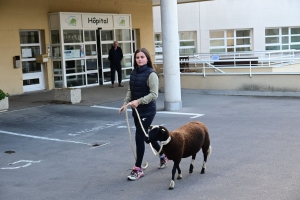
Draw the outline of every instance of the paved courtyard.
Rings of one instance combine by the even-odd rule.
[[[139,180],[131,182],[126,179],[134,163],[134,159],[131,150],[125,114],[118,115],[117,111],[127,90],[123,88],[115,99],[93,104],[87,102],[76,105],[55,104],[45,101],[34,107],[20,108],[0,114],[0,200],[39,199],[125,199],[207,199],[211,200],[226,199],[264,199],[300,199],[299,187],[300,183],[300,133],[300,107],[299,98],[285,97],[270,97],[207,95],[187,92],[182,93],[183,109],[177,112],[163,112],[164,94],[160,93],[157,103],[159,110],[152,124],[160,124],[172,130],[190,121],[203,121],[207,126],[210,133],[212,149],[212,154],[207,163],[207,169],[205,174],[200,174],[203,158],[200,152],[197,157],[193,174],[188,173],[190,158],[182,159],[181,166],[183,173],[183,180],[175,180],[176,185],[174,191],[169,191],[168,187],[171,179],[172,161],[168,163],[166,169],[157,169],[159,160],[147,145],[144,160],[149,162],[149,166],[145,171],[145,177]],[[129,122],[134,135],[133,120],[129,111]]]

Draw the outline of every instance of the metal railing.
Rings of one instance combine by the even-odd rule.
[[[228,53],[230,52],[208,53],[201,53],[190,55],[181,55],[186,59],[182,60],[179,58],[180,65],[185,64],[184,67],[180,67],[181,73],[186,74],[191,74],[207,76],[208,75],[222,75],[245,74],[249,74],[251,78],[253,74],[300,74],[300,65],[294,65],[300,63],[300,50],[283,50],[279,51],[271,51],[249,52],[236,52]],[[155,60],[154,64],[163,64],[163,59]],[[276,68],[281,70],[273,70]]]

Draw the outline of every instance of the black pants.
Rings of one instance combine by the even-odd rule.
[[[118,79],[119,85],[122,81],[122,76],[121,69],[121,65],[112,65],[110,66],[111,70],[111,83],[114,84],[115,78],[115,71],[117,71],[118,75]]]
[[[135,166],[140,167],[142,163],[145,150],[145,140],[146,142],[148,138],[145,135],[143,131],[139,121],[137,117],[134,117],[134,121],[136,129],[135,139],[136,143],[136,151],[137,159],[135,165]],[[142,118],[141,116],[141,121],[145,131],[148,135],[148,128],[151,124],[154,118],[154,116],[150,116],[152,117]],[[151,143],[153,147],[156,151],[159,151],[160,147],[159,143],[156,140],[155,142],[151,142]],[[161,151],[160,155],[164,154]],[[145,120],[142,120],[143,119]]]

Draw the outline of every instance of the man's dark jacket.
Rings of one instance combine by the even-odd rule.
[[[114,50],[114,49],[113,45],[109,52],[109,55],[108,60],[110,61],[111,65],[117,66],[121,65],[120,63],[123,57],[122,49],[119,47],[118,46],[116,50]],[[117,57],[115,57],[115,53],[114,51],[117,51]]]

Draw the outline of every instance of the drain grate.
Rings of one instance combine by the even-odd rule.
[[[15,151],[9,150],[7,151],[5,151],[5,153],[10,154],[15,153]]]

